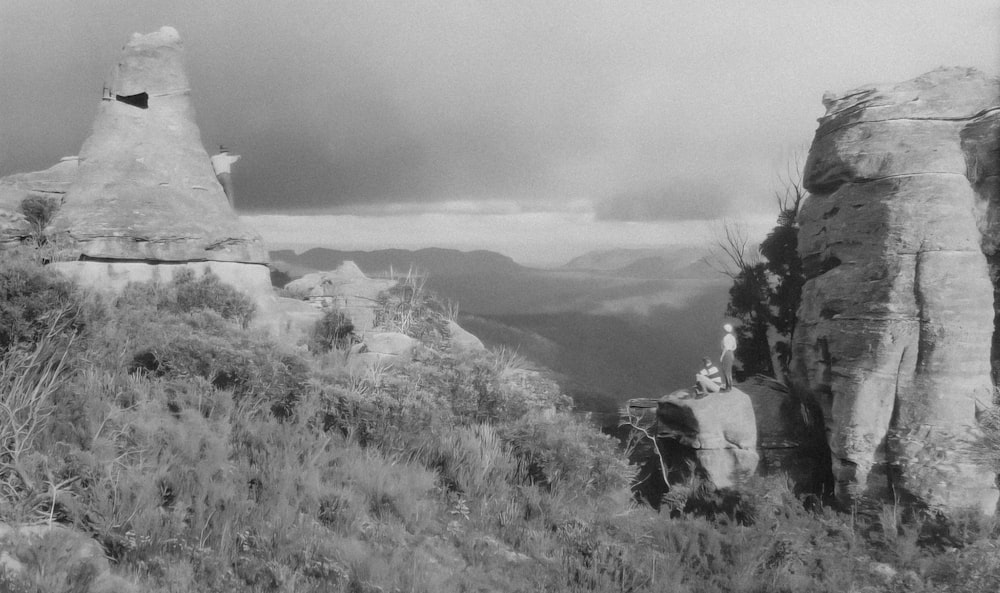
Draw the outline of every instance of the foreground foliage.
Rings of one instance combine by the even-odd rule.
[[[332,314],[319,331],[325,346],[288,350],[245,328],[254,311],[237,293],[211,277],[181,276],[168,286],[135,285],[115,300],[84,296],[27,264],[0,263],[7,342],[0,364],[4,415],[0,413],[0,518],[9,524],[63,524],[99,543],[119,574],[143,591],[683,591],[995,591],[1000,577],[995,528],[988,522],[909,516],[894,508],[839,513],[794,496],[781,478],[756,479],[741,490],[717,492],[696,483],[675,485],[658,513],[634,503],[630,485],[635,473],[614,443],[572,412],[560,389],[510,353],[453,354],[447,346],[443,308],[414,284],[386,294],[383,321],[420,339],[423,345],[406,364],[357,366],[336,334],[346,321]],[[16,591],[98,591],[94,577],[66,571],[55,553],[20,557],[28,571],[0,575],[0,589]],[[43,287],[45,311],[23,299],[25,285]]]

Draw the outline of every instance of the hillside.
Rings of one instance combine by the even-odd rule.
[[[0,384],[15,416],[0,417],[3,450],[0,543],[11,555],[0,578],[0,591],[102,593],[199,591],[303,592],[414,591],[662,591],[845,591],[861,586],[870,591],[994,591],[1000,570],[986,526],[977,522],[937,523],[897,532],[892,510],[843,514],[795,498],[784,479],[753,479],[741,489],[721,492],[695,482],[674,485],[659,512],[633,501],[629,487],[635,472],[615,443],[572,415],[557,387],[510,352],[453,354],[448,348],[443,305],[411,286],[389,291],[384,305],[393,312],[406,311],[421,345],[407,361],[352,371],[347,349],[290,349],[244,327],[255,313],[251,301],[211,276],[184,276],[166,285],[134,285],[118,298],[91,300],[32,257],[11,257],[9,251],[0,265],[0,320]]]
[[[705,261],[711,257],[710,250],[704,247],[671,247],[647,249],[618,249],[593,251],[575,258],[562,267],[568,270],[585,270],[593,272],[600,272],[623,277],[655,279],[666,278],[713,279],[719,274]]]
[[[616,411],[621,402],[633,397],[654,397],[688,384],[701,356],[717,356],[717,330],[726,301],[726,278],[710,270],[690,273],[692,267],[700,266],[701,250],[662,251],[624,250],[592,253],[559,269],[545,270],[522,267],[500,254],[444,250],[353,252],[314,249],[297,256],[287,251],[271,252],[278,266],[304,273],[306,264],[328,268],[350,258],[369,275],[413,267],[427,270],[427,287],[459,305],[461,322],[489,345],[507,347],[553,370],[581,410],[595,412],[608,423],[617,423]]]

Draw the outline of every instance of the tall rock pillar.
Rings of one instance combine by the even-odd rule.
[[[84,284],[113,290],[132,280],[169,279],[178,268],[194,269],[196,273],[210,270],[246,292],[262,296],[271,295],[267,253],[259,234],[242,224],[230,206],[202,143],[191,102],[189,82],[185,72],[182,41],[174,28],[166,27],[149,34],[134,34],[125,45],[110,82],[106,85],[92,132],[79,151],[79,166],[48,232],[61,249],[60,259],[73,259],[52,264]]]
[[[848,501],[862,496],[918,501],[943,510],[974,506],[992,515],[999,499],[994,473],[975,463],[974,444],[978,437],[977,414],[994,403],[989,360],[994,331],[994,298],[986,252],[1000,244],[985,237],[997,192],[995,135],[986,133],[1000,106],[1000,83],[973,70],[940,69],[899,85],[866,87],[823,99],[828,112],[820,120],[803,176],[810,195],[800,212],[799,250],[807,277],[793,347],[793,382],[813,397],[824,413],[838,495]],[[994,162],[971,165],[978,158]]]

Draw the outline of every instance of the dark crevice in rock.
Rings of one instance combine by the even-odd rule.
[[[812,254],[803,257],[802,263],[803,275],[808,280],[822,275],[840,266],[843,262],[837,257],[833,255],[824,256],[820,254]]]
[[[1000,253],[996,253],[987,256],[991,282],[993,286],[994,318],[993,322],[994,330],[991,343],[990,362],[991,360],[991,379],[994,385],[1000,384]]]
[[[827,305],[822,308],[820,312],[820,317],[828,320],[838,316],[841,312],[840,310],[831,306]]]
[[[148,101],[149,95],[145,92],[129,95],[115,95],[116,101],[135,107],[142,109],[148,109]]]
[[[206,250],[209,251],[225,248],[232,245],[241,245],[247,242],[246,240],[237,238],[227,238],[222,240],[212,243],[205,247]]]
[[[81,254],[77,261],[97,262],[101,263],[118,264],[139,263],[153,265],[182,265],[188,263],[216,262],[230,264],[257,265],[267,267],[267,265],[259,262],[226,260],[217,260],[205,258],[200,259],[168,260],[144,258],[128,258],[110,257],[92,256],[85,254]]]
[[[918,172],[904,173],[874,177],[854,177],[844,174],[823,181],[809,180],[807,188],[810,192],[828,195],[834,193],[846,184],[860,185],[894,179],[907,178],[932,175],[935,176],[950,175],[967,177],[967,173],[952,171],[922,171]],[[853,208],[860,208],[864,204],[854,204]]]

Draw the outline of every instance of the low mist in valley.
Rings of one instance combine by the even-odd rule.
[[[681,248],[652,250],[618,250],[588,254],[555,269],[527,268],[500,254],[485,251],[467,252],[439,249],[350,252],[316,248],[297,255],[291,251],[271,252],[277,268],[293,276],[316,270],[332,270],[344,261],[353,261],[369,275],[414,271],[426,276],[426,286],[444,299],[459,304],[459,323],[492,347],[510,347],[531,363],[550,369],[581,411],[593,412],[601,423],[614,423],[619,404],[629,398],[658,396],[688,385],[703,356],[718,357],[719,330],[728,297],[728,279],[705,264],[703,250]]]

